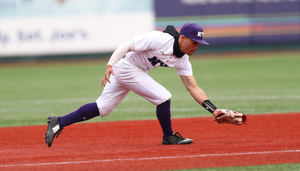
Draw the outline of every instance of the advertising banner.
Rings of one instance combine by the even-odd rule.
[[[300,42],[300,0],[162,0],[155,0],[156,28],[159,30],[163,30],[166,25],[174,25],[179,30],[184,23],[189,22],[197,23],[204,28],[205,38],[210,44],[215,45],[242,44],[254,44],[277,43],[287,43]]]
[[[152,7],[152,0],[146,0],[142,1],[136,0],[83,0],[0,0],[0,57],[35,55],[75,54],[82,53],[102,53],[114,51],[120,44],[125,42],[132,38],[132,36],[150,31],[154,29],[154,15]]]

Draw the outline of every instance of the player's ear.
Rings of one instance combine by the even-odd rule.
[[[180,35],[179,38],[179,42],[183,42],[186,38],[184,35]]]

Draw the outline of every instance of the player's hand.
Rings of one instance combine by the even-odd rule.
[[[218,114],[222,113],[221,109],[216,109],[213,113],[213,114],[215,118]]]
[[[246,124],[247,118],[248,117],[244,114],[240,112],[233,111],[228,109],[220,109],[221,113],[220,113],[218,109],[217,113],[215,110],[214,113],[213,112],[214,116],[213,118],[215,122],[216,121],[220,124],[225,124],[223,123],[238,125]]]
[[[111,83],[109,79],[110,74],[114,75],[114,72],[111,65],[107,65],[106,67],[105,74],[101,82],[101,88],[103,85],[106,86],[106,79],[107,81],[107,82]]]

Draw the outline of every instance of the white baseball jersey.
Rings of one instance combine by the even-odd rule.
[[[173,36],[167,33],[156,31],[137,36],[133,38],[135,52],[128,52],[123,59],[119,60],[113,67],[114,73],[110,78],[111,83],[107,83],[101,95],[96,101],[101,116],[106,116],[122,101],[129,91],[133,91],[155,105],[158,105],[170,99],[172,95],[166,88],[161,85],[148,75],[148,70],[156,68],[157,66],[177,68],[178,74],[184,76],[188,76],[192,75],[192,68],[189,60],[189,56],[185,54],[179,58],[173,55],[173,48],[175,40]]]
[[[175,68],[178,70],[178,75],[189,76],[193,74],[191,65],[189,61],[189,56],[185,54],[183,57],[179,58],[173,55],[173,51],[174,37],[167,33],[163,33],[159,31],[152,31],[152,32],[144,34],[134,37],[135,52],[131,52],[127,53],[125,59],[134,65],[142,69],[147,70],[153,69],[159,66]]]

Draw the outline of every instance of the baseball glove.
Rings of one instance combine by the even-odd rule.
[[[245,114],[238,112],[233,111],[228,109],[221,109],[222,113],[220,113],[213,117],[214,121],[216,121],[220,124],[225,124],[223,123],[238,125],[246,124],[247,118]]]

